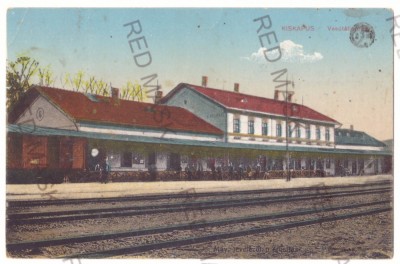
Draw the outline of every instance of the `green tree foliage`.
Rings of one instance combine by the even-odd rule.
[[[84,82],[84,89],[85,93],[95,93],[96,91],[96,81],[94,76],[91,76],[89,79]]]
[[[29,88],[31,87],[33,78],[38,71],[39,62],[29,57],[22,56],[17,58],[15,62],[7,62],[6,75],[7,99],[7,113],[11,110],[14,105]]]
[[[39,62],[29,57],[21,56],[15,60],[17,61],[7,63],[6,77],[7,85],[7,113],[11,110],[14,105],[21,97],[32,85],[37,84],[43,86],[54,86],[55,81],[55,77],[49,65],[45,67],[39,67]],[[66,86],[75,91],[80,92],[96,94],[104,96],[110,96],[110,85],[104,81],[93,76],[88,76],[83,70],[79,70],[74,76],[68,73],[60,77],[60,81],[63,88],[66,88]],[[126,85],[122,87],[120,95],[121,99],[139,101],[144,101],[147,95],[142,91],[142,87],[137,82],[133,83],[129,80]]]
[[[104,96],[109,96],[110,94],[110,89],[108,84],[102,80],[98,80],[97,82],[96,80],[96,89],[95,93]]]
[[[111,84],[107,84],[104,80],[98,79],[94,76],[87,75],[84,71],[80,70],[77,74],[73,75],[67,73],[61,80],[63,87],[66,85],[70,87],[75,91],[80,91],[80,92],[96,94],[103,96],[110,96],[110,88]],[[141,102],[146,99],[146,93],[143,92],[141,85],[136,82],[135,83],[128,81],[122,88],[120,91],[120,98],[126,100],[140,101]]]
[[[85,76],[85,73],[81,70],[77,72],[74,77],[70,79],[70,83],[75,91],[79,92],[81,88],[85,82],[84,80]]]
[[[61,82],[63,87],[68,86],[75,91],[87,93],[96,94],[104,96],[110,96],[110,89],[106,82],[101,79],[98,79],[94,76],[88,76],[83,70],[79,70],[74,76],[69,73],[65,74],[64,78],[61,78]]]
[[[144,94],[141,85],[135,82],[134,84],[130,81],[128,81],[126,85],[122,87],[121,92],[121,99],[137,101],[141,102],[145,100],[146,96],[145,92]]]
[[[39,85],[44,86],[53,86],[55,81],[53,72],[52,71],[49,65],[41,69],[40,66],[38,69]]]

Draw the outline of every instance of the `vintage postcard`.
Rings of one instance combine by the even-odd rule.
[[[394,255],[393,117],[394,97],[394,38],[400,19],[390,8],[19,8],[7,9],[6,108],[6,254],[8,259],[58,258],[73,263],[84,263],[88,258],[195,259],[212,261],[216,259],[332,259],[349,261],[353,259],[392,259]]]

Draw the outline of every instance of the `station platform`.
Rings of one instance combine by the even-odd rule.
[[[295,178],[290,181],[282,179],[256,180],[226,181],[182,181],[160,182],[110,182],[106,184],[98,183],[77,183],[47,184],[6,185],[6,201],[28,200],[71,199],[96,198],[105,198],[122,197],[140,195],[147,195],[177,193],[189,190],[199,193],[206,192],[217,192],[238,191],[268,189],[294,188],[309,187],[319,185],[331,186],[340,185],[346,185],[370,183],[388,180],[393,180],[393,175],[375,175],[373,176],[357,176],[335,177],[313,178]]]

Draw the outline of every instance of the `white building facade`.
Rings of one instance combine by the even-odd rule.
[[[240,147],[260,149],[264,150],[265,170],[320,170],[325,175],[339,175],[376,174],[386,171],[384,161],[385,145],[377,140],[370,140],[366,143],[362,139],[350,144],[342,140],[337,141],[336,137],[342,139],[344,135],[336,133],[340,130],[341,124],[333,119],[305,106],[289,102],[259,97],[240,93],[238,85],[235,85],[235,91],[220,90],[208,87],[206,83],[201,86],[181,83],[160,101],[165,104],[184,108],[224,131],[224,142],[233,148]],[[252,167],[257,166],[257,162],[253,162]],[[241,161],[236,161],[236,166],[241,163]],[[207,107],[199,108],[206,103]],[[364,133],[366,138],[372,138]]]

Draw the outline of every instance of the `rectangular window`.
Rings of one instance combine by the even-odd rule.
[[[317,127],[316,130],[316,139],[319,140],[321,139],[321,132],[319,127]]]
[[[364,159],[360,159],[359,164],[359,170],[364,170],[365,168],[364,163]]]
[[[234,119],[233,122],[233,129],[234,133],[240,133],[240,119]]]
[[[121,167],[132,167],[132,152],[125,152],[122,154]]]
[[[321,170],[323,170],[323,160],[319,159],[317,160],[316,161],[316,169]]]
[[[325,139],[326,141],[330,141],[330,133],[329,128],[326,128],[325,131]]]
[[[268,123],[267,122],[263,122],[262,125],[262,135],[268,135]]]
[[[295,164],[295,168],[296,170],[300,170],[301,168],[301,160],[299,159],[297,159]]]
[[[311,137],[311,133],[310,126],[306,126],[306,135],[307,139],[310,139]]]
[[[276,136],[278,137],[282,137],[282,128],[281,124],[276,124]]]
[[[254,134],[254,120],[249,120],[248,123],[248,134]]]
[[[289,169],[295,169],[295,160],[294,159],[290,159],[289,164]]]
[[[314,170],[315,166],[315,161],[314,160],[310,160],[310,170]]]
[[[296,130],[296,138],[301,138],[301,132],[300,125],[297,125]]]
[[[289,133],[287,133],[289,138],[292,138],[293,136],[293,131],[295,128],[289,125],[287,129],[289,130],[287,132]]]
[[[132,153],[132,163],[135,164],[143,164],[145,163],[144,158],[144,156],[142,154],[138,153]]]
[[[357,166],[356,159],[353,159],[352,162],[352,173],[355,174],[357,173]]]
[[[326,169],[330,169],[331,167],[331,160],[330,159],[326,159]]]

